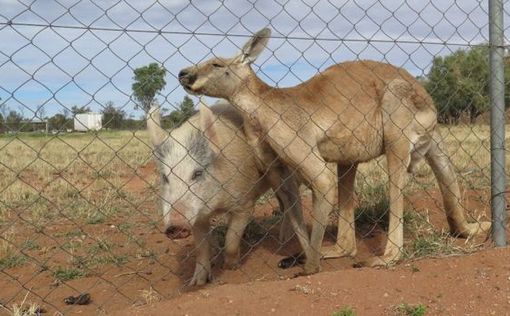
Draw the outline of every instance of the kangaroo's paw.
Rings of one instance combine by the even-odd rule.
[[[457,230],[452,231],[451,234],[456,237],[463,238],[467,238],[489,232],[491,228],[491,222],[485,221],[481,222],[473,223],[467,223],[463,229],[459,231]]]
[[[399,251],[390,251],[389,253],[382,256],[377,256],[370,258],[366,261],[355,264],[355,267],[365,266],[368,267],[389,267],[394,265],[398,262],[401,257],[401,252]]]

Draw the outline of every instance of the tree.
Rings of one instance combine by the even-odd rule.
[[[191,98],[190,98],[186,95],[185,95],[182,102],[180,106],[181,118],[183,121],[186,120],[193,115],[195,111],[194,108],[194,104]]]
[[[21,127],[21,122],[23,118],[21,114],[13,110],[11,110],[5,119],[5,124],[8,130],[15,131],[19,131]]]
[[[1,113],[3,117],[6,117],[7,115],[7,105],[5,103],[1,103],[0,106],[0,115]],[[0,100],[2,100],[1,97]]]
[[[49,128],[52,130],[66,130],[68,125],[70,121],[68,119],[64,114],[58,113],[48,119]]]
[[[62,115],[66,118],[68,118],[70,115],[70,110],[68,108],[64,107],[62,113]]]
[[[126,114],[124,111],[120,109],[115,107],[113,102],[112,101],[108,101],[105,105],[105,106],[102,112],[103,116],[103,122],[104,126],[108,128],[117,129],[121,128],[123,122],[125,118]]]
[[[37,110],[35,114],[35,115],[38,119],[43,120],[46,118],[46,110],[44,106],[45,105],[41,105]]]
[[[489,49],[486,47],[476,47],[468,50],[459,50],[448,56],[434,58],[433,64],[425,82],[425,87],[434,100],[438,110],[438,120],[442,123],[458,123],[462,116],[467,116],[472,123],[481,114],[489,110]],[[506,70],[505,77],[508,86],[510,76],[510,71]],[[510,60],[508,58],[505,63],[509,65]],[[508,94],[507,96],[506,104],[508,104]]]
[[[73,106],[72,106],[71,110],[70,110],[73,116],[73,117],[77,114],[81,114],[91,112],[91,111],[90,107],[86,106],[82,106],[80,107],[75,105]]]
[[[162,118],[162,124],[164,128],[173,128],[178,126],[185,121],[195,113],[194,104],[191,98],[186,95],[180,105],[178,109],[173,111],[168,115]]]
[[[161,91],[166,85],[165,77],[166,71],[163,67],[156,63],[152,63],[147,66],[141,67],[134,70],[134,78],[135,82],[132,84],[132,88],[134,97],[138,103],[135,107],[137,110],[140,106],[146,113],[149,109],[151,104],[154,100],[157,93]]]

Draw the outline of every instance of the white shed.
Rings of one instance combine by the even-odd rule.
[[[102,127],[102,115],[99,113],[88,112],[90,113],[77,114],[75,115],[74,122],[74,130],[83,132],[90,131],[96,131],[101,129]]]

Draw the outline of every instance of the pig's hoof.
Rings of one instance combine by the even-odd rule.
[[[226,258],[224,263],[223,264],[223,268],[229,270],[236,270],[240,267],[240,263],[238,259],[232,260],[227,260],[227,258]]]
[[[207,283],[212,281],[211,278],[206,277],[206,278],[193,277],[191,281],[188,284],[188,286],[202,286],[206,284]]]
[[[311,262],[308,260],[305,264],[303,270],[303,275],[309,275],[314,274],[320,272],[320,266],[319,262],[315,263]]]
[[[278,267],[282,269],[287,269],[296,266],[304,264],[306,258],[304,254],[294,254],[294,255],[287,257],[283,259],[278,263]]]
[[[302,276],[306,276],[320,272],[320,268],[316,269],[312,269],[312,272],[308,272],[305,270],[302,271],[295,274],[294,274],[293,278],[301,277]]]
[[[194,274],[191,280],[188,284],[188,286],[201,286],[206,284],[207,283],[212,281],[212,277],[211,273],[204,269],[196,269]]]

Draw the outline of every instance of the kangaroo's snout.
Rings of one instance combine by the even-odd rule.
[[[189,73],[191,72],[186,69],[184,69],[180,71],[178,75],[179,82],[184,86],[188,88],[195,82],[197,78],[196,74]]]
[[[181,78],[186,76],[188,73],[189,72],[185,69],[184,69],[180,71],[178,75],[178,78],[181,79]]]

